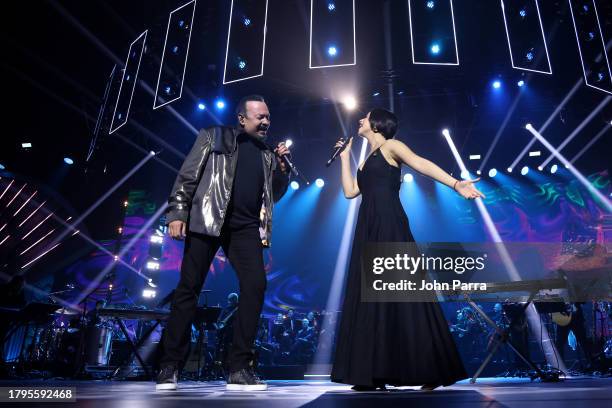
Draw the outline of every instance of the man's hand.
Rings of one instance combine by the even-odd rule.
[[[173,239],[182,240],[186,237],[186,223],[182,221],[178,220],[177,220],[170,222],[168,230],[170,235]]]
[[[284,142],[280,142],[274,151],[275,154],[281,170],[283,173],[287,173],[287,166],[285,162],[282,158],[282,156],[291,154],[289,149],[285,144]]]

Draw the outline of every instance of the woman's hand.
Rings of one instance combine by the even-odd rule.
[[[479,197],[481,198],[485,198],[484,194],[474,187],[474,184],[479,181],[480,181],[480,177],[473,180],[465,180],[456,182],[454,188],[461,196],[467,199],[474,199]]]
[[[350,157],[351,150],[352,146],[352,138],[350,138],[344,149],[340,154],[341,159],[345,159]],[[334,147],[334,149],[341,147],[346,143],[344,138],[340,138],[336,143]]]

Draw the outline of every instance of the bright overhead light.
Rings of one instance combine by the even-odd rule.
[[[352,96],[348,96],[343,99],[343,103],[346,109],[350,110],[354,110],[357,106],[357,102],[355,98]]]

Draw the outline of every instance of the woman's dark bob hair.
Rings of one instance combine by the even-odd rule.
[[[376,132],[381,133],[386,139],[390,139],[394,137],[397,131],[398,125],[398,120],[395,114],[391,112],[381,108],[376,108],[370,111],[369,120],[371,129]]]

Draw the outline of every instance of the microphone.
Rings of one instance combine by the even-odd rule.
[[[341,152],[345,149],[349,142],[353,137],[354,136],[350,136],[343,144],[343,145],[335,149],[332,155],[326,164],[326,167],[329,167]]]
[[[289,156],[290,155],[282,155],[281,158],[287,166],[289,169],[291,174],[302,179],[306,184],[310,184],[310,182],[301,174],[297,168],[292,162]],[[270,151],[274,152],[275,148],[269,144],[265,144]]]

